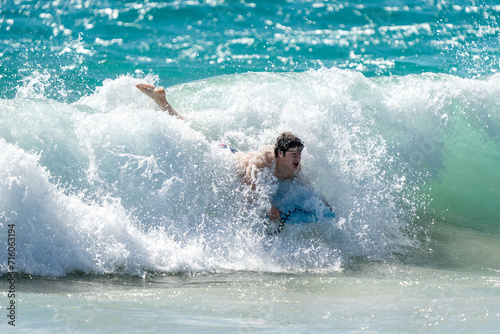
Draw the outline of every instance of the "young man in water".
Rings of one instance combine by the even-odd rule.
[[[272,148],[266,148],[259,151],[244,153],[237,153],[237,158],[238,164],[243,175],[244,182],[255,189],[256,172],[263,170],[265,168],[269,168],[274,174],[278,178],[282,180],[290,180],[295,178],[296,174],[300,169],[301,153],[304,146],[303,142],[297,137],[289,132],[284,132],[278,136],[274,149]],[[165,90],[148,84],[139,84],[135,86],[142,92],[153,99],[158,106],[164,111],[168,112],[171,115],[183,119],[181,115],[170,105],[166,98]],[[271,220],[276,221],[280,220],[280,211],[273,205],[267,215]]]
[[[301,140],[290,132],[284,132],[278,136],[274,148],[265,148],[259,151],[238,154],[237,157],[239,167],[243,172],[243,176],[244,182],[255,188],[256,173],[268,167],[279,180],[290,180],[296,177],[301,168],[300,162],[301,160],[301,155],[304,145]],[[267,215],[271,220],[276,221],[280,220],[280,210],[273,205]]]

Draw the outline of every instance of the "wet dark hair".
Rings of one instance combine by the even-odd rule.
[[[287,151],[292,148],[298,147],[301,152],[305,144],[298,137],[289,132],[282,132],[278,137],[275,144],[274,153],[276,158],[278,157],[278,153],[279,151],[283,152],[284,157],[285,156]]]

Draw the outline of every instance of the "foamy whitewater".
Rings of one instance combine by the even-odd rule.
[[[495,333],[500,316],[499,234],[500,214],[500,79],[498,72],[498,27],[494,18],[500,9],[494,4],[409,3],[397,5],[300,1],[280,4],[238,2],[100,3],[75,1],[46,3],[21,1],[18,7],[1,0],[0,15],[0,245],[0,326],[2,332],[41,333],[205,332],[410,333],[416,332]],[[276,183],[267,171],[258,177],[258,201],[248,202],[247,189],[238,176],[235,155],[218,145],[223,142],[243,152],[274,144],[277,134],[289,130],[303,139],[302,169],[313,190],[331,204],[337,217],[312,224],[286,225],[278,235],[266,234],[265,217]],[[165,87],[168,100],[186,118],[186,122],[160,111],[153,101],[134,87],[141,82]],[[15,325],[9,324],[12,300],[16,302]],[[8,251],[15,239],[15,254]]]
[[[254,74],[223,77],[178,86],[168,94],[175,100],[195,101],[178,105],[190,121],[184,122],[157,111],[134,86],[138,82],[155,80],[126,77],[107,81],[95,93],[71,105],[30,99],[16,99],[5,103],[2,128],[8,127],[7,138],[2,140],[2,203],[4,220],[23,222],[16,246],[21,258],[16,267],[21,271],[37,275],[64,275],[72,272],[99,273],[190,272],[221,270],[277,271],[340,270],[342,263],[358,256],[384,260],[414,241],[403,234],[418,207],[403,194],[407,177],[393,174],[399,162],[389,152],[388,141],[374,131],[373,115],[361,111],[357,102],[342,101],[343,106],[331,103],[338,100],[348,82],[353,81],[367,89],[384,89],[357,74],[335,70],[324,70],[291,75],[271,74]],[[260,143],[272,144],[275,134],[287,129],[308,140],[303,160],[305,173],[320,193],[335,206],[339,219],[318,225],[286,227],[286,232],[270,241],[262,230],[265,220],[258,206],[246,203],[243,187],[238,179],[234,156],[216,143],[223,142],[244,150],[257,149]],[[380,98],[366,103],[384,104]],[[342,81],[341,91],[332,82]],[[298,254],[296,259],[290,260],[290,252]],[[307,88],[317,86],[325,88],[313,91]],[[398,166],[409,164],[403,159]]]

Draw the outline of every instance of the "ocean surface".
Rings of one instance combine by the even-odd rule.
[[[223,1],[0,0],[0,248],[0,333],[500,333],[500,26],[500,6],[494,1],[415,0],[411,1]],[[234,155],[218,146],[223,142],[244,152],[272,144],[281,131],[292,131],[306,143],[302,157],[303,171],[316,192],[333,205],[337,218],[313,224],[286,226],[280,234],[266,235],[262,207],[245,199],[245,188],[238,179]],[[169,101],[187,120],[170,117],[133,86],[142,82],[165,87]],[[260,190],[263,196],[270,189],[263,178]]]

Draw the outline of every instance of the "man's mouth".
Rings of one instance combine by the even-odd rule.
[[[299,164],[300,163],[293,163],[294,167],[298,168]]]

